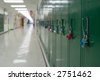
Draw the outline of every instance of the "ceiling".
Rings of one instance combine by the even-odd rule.
[[[29,11],[30,10],[36,11],[37,7],[40,3],[42,0],[24,0],[24,3],[27,7]],[[0,7],[5,8],[9,11],[11,12],[15,12],[14,8],[11,8],[10,5],[12,5],[8,3],[4,3],[3,0],[0,0]]]

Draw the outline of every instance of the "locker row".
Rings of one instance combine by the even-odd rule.
[[[39,17],[37,21],[37,31],[40,39],[44,47],[49,64],[54,67],[99,67],[100,65],[100,34],[100,0],[52,0],[54,1],[48,0],[42,0],[41,5],[38,9],[38,13]]]

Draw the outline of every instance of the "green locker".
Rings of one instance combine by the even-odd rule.
[[[56,65],[56,11],[55,8],[52,12],[52,56],[53,54],[52,59],[52,66],[55,67]]]
[[[49,64],[50,62],[50,55],[51,51],[50,53],[51,49],[51,42],[52,44],[51,37],[51,31],[50,33],[49,28],[51,25],[51,19],[49,14],[49,19],[47,31],[47,43],[48,41],[47,45],[48,44],[47,48],[48,46],[47,51],[47,57]]]
[[[55,67],[56,65],[56,33],[52,33],[52,59],[51,57],[52,62],[52,66]]]
[[[48,32],[48,58],[47,56],[49,64],[50,62],[51,56],[50,58],[51,54],[51,42],[52,44],[51,39],[51,32]]]
[[[87,45],[83,47],[81,47],[81,66],[90,67],[100,67],[100,60],[99,62],[100,58],[100,36],[99,38],[100,32],[100,26],[99,28],[100,24],[100,17],[99,19],[100,15],[100,0],[82,0],[82,24],[83,22],[81,32],[81,38],[83,37],[83,33],[84,31],[88,34],[86,34],[88,37],[88,45]]]
[[[50,54],[51,60],[51,66],[55,67],[56,61],[56,33],[54,33],[54,20],[52,21],[52,25],[51,38],[51,43],[52,41],[51,46],[51,56]]]
[[[46,47],[45,45],[46,49],[46,52],[48,61],[51,67],[52,63],[52,60],[51,62],[52,58],[52,33],[50,31],[51,24],[51,20],[52,18],[50,13],[47,18],[49,19],[47,19],[48,21],[48,25],[47,26],[46,33],[44,34],[48,35],[46,37]]]
[[[0,32],[3,32],[4,30],[4,15],[2,14],[0,14]]]
[[[68,41],[66,37],[67,32],[68,28],[68,7],[69,3],[64,4],[66,3],[62,4],[63,5],[62,9],[61,13],[62,11],[62,18],[64,21],[62,25],[64,28],[64,35],[63,33],[61,38],[62,40],[61,48],[62,46],[62,52],[61,50],[62,56],[62,64],[60,64],[64,67],[68,66],[67,67],[69,66],[69,54],[68,49],[69,45],[68,47]]]
[[[81,19],[81,0],[69,0],[70,4],[69,2],[69,20],[68,18],[69,22],[68,20],[69,26],[69,28],[71,28],[72,35],[72,39],[70,39],[68,44],[69,46],[69,55],[70,53],[69,57],[70,67],[79,67],[80,65],[80,33]]]
[[[52,46],[52,32],[49,33],[50,35],[49,34],[50,40],[49,44],[50,48],[49,46],[50,50],[49,49],[50,53],[49,51],[50,62],[50,66],[54,66],[52,65],[53,61],[52,62],[53,57]]]
[[[99,35],[100,33],[99,29],[100,30],[99,26],[100,26],[99,18],[100,12],[100,0],[67,0],[70,2],[66,3],[52,4],[46,3],[42,5],[53,5],[56,7],[52,9],[54,10],[48,14],[47,18],[45,18],[45,21],[50,21],[49,27],[50,25],[52,29],[52,31],[51,32],[43,27],[39,27],[40,31],[39,30],[41,38],[41,39],[44,45],[44,47],[46,51],[47,58],[50,64],[50,66],[54,66],[63,67],[67,66],[74,67],[78,67],[83,66],[88,67],[93,66],[91,67],[96,67],[100,66],[99,58],[100,54],[99,55],[100,43],[100,39]],[[70,31],[72,39],[68,36]],[[42,1],[46,2],[44,0]],[[50,0],[45,0],[48,1]],[[63,0],[59,0],[61,1]],[[0,29],[1,31],[1,27]]]
[[[61,66],[61,36],[62,35],[58,34],[56,36],[57,39],[56,44],[56,66],[59,67]]]
[[[56,26],[58,30],[58,33],[56,35],[56,65],[57,67],[61,67],[62,65],[62,46],[61,48],[62,41],[61,28],[62,27],[61,22],[61,7],[59,7],[57,8],[56,6],[56,14],[57,18],[56,16],[57,25]]]
[[[52,14],[50,17],[50,25],[51,29],[50,27],[51,30],[49,30],[49,46],[48,44],[49,48],[49,60],[50,66],[53,66],[53,62],[54,58],[53,60],[54,56],[53,52],[54,54],[53,49],[53,42],[54,44],[53,39],[53,32],[52,34],[53,27],[53,23]]]
[[[47,59],[48,57],[48,33],[49,35],[48,29],[45,29],[45,48]]]

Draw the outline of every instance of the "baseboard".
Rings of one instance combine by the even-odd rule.
[[[5,32],[0,32],[0,35],[7,33],[9,31],[3,31]]]

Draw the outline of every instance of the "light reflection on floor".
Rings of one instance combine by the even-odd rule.
[[[18,59],[17,59],[12,62],[16,64],[19,63],[26,63],[27,61],[23,59],[24,60]]]
[[[30,45],[32,32],[33,28],[33,26],[30,26],[28,31],[25,37],[23,42],[20,47],[18,52],[17,53],[17,59],[16,59],[12,62],[15,64],[22,63],[26,63],[28,61],[26,59],[22,60],[23,59],[19,59],[19,57],[22,58],[26,56],[27,56],[28,52],[29,54],[29,49]]]

